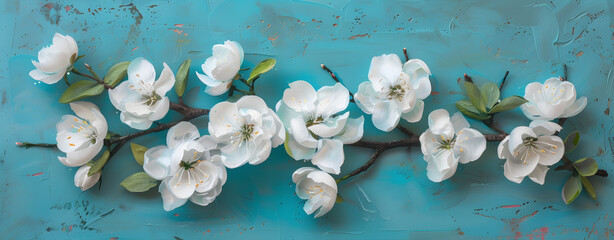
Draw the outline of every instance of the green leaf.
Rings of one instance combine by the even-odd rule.
[[[114,65],[109,69],[103,80],[106,83],[111,86],[115,87],[119,82],[125,78],[127,74],[127,70],[130,63],[131,62],[125,61],[127,62],[121,62]]]
[[[583,177],[585,176],[580,176],[581,181],[584,188],[589,195],[589,196],[595,200],[596,200],[596,193],[594,188],[592,184],[588,179],[589,178]]]
[[[509,97],[504,99],[493,107],[490,111],[489,113],[494,113],[506,111],[511,110],[518,107],[522,105],[528,101],[522,97],[514,95],[514,96]]]
[[[574,201],[580,193],[582,189],[582,186],[580,177],[575,174],[572,174],[568,179],[563,188],[562,193],[562,197],[565,203],[568,204]]]
[[[180,66],[176,74],[175,89],[176,92],[179,97],[183,96],[184,93],[186,89],[188,82],[189,69],[191,64],[191,59],[186,59]]]
[[[564,141],[565,153],[569,153],[571,152],[578,146],[580,138],[580,135],[578,131],[573,131],[566,137]]]
[[[294,158],[290,147],[289,146],[289,137],[292,137],[290,136],[289,135],[287,131],[286,132],[286,138],[284,143],[284,147],[287,153],[290,157]]]
[[[100,171],[104,166],[108,160],[110,156],[110,154],[109,150],[106,150],[99,159],[92,163],[91,166],[91,167],[88,172],[88,176],[90,176]]]
[[[460,112],[469,117],[478,120],[485,120],[490,118],[490,116],[482,113],[478,111],[470,101],[466,100],[461,100],[457,102],[456,101],[456,106],[459,110]]]
[[[257,78],[262,74],[267,72],[272,69],[275,65],[277,60],[273,59],[265,59],[256,66],[254,68],[251,72],[249,77],[247,81],[248,83],[249,84]]]
[[[149,148],[133,143],[131,143],[131,149],[134,157],[137,163],[138,163],[141,165],[143,165],[144,159],[144,154],[148,149]]]
[[[342,195],[337,194],[336,201],[336,203],[340,203],[344,202],[344,199],[340,196]]]
[[[75,101],[80,100],[87,97],[94,96],[101,94],[105,90],[104,86],[95,82],[86,80],[82,80],[72,84],[61,96],[59,100],[60,103],[69,103]]]
[[[144,192],[154,187],[158,184],[158,180],[154,179],[149,176],[144,172],[137,172],[128,177],[121,182],[120,185],[124,187],[127,191],[134,192]]]
[[[470,101],[474,107],[482,113],[487,113],[484,102],[482,99],[480,91],[476,85],[473,82],[465,81],[464,85]]]
[[[480,91],[482,99],[486,106],[487,110],[489,110],[499,101],[500,95],[500,91],[497,85],[491,82],[488,82],[480,88]]]
[[[594,159],[590,158],[585,158],[575,161],[573,164],[574,167],[581,176],[593,176],[598,170],[598,165],[596,161]]]

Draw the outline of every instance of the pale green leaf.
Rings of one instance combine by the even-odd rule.
[[[149,176],[144,172],[137,172],[128,177],[121,182],[120,185],[124,187],[127,191],[134,192],[144,192],[154,187],[158,184],[158,180],[154,179]]]
[[[144,159],[144,154],[148,149],[149,148],[133,143],[131,143],[131,149],[134,157],[137,163],[138,163],[141,165],[143,165]]]
[[[107,150],[106,150],[99,159],[92,163],[91,166],[91,167],[88,172],[88,176],[90,176],[100,171],[104,166],[107,162],[110,156],[110,152]]]
[[[589,196],[595,200],[596,200],[596,193],[594,188],[592,184],[588,179],[589,178],[583,177],[585,176],[580,176],[581,181],[584,188],[589,195]]]
[[[563,188],[562,193],[562,197],[565,203],[568,204],[574,201],[580,193],[582,189],[582,187],[581,180],[579,176],[575,174],[572,174],[568,179]]]
[[[470,101],[477,110],[482,113],[487,113],[484,102],[482,99],[480,91],[476,85],[473,82],[465,81],[464,85],[468,96]]]
[[[336,203],[340,203],[344,202],[343,196],[342,198],[341,195],[337,194],[336,201]]]
[[[582,158],[572,163],[574,167],[581,176],[591,176],[595,174],[598,170],[598,165],[596,161],[592,158]]]
[[[518,107],[522,105],[528,101],[522,97],[514,95],[514,96],[509,97],[504,99],[493,107],[490,111],[489,113],[494,113],[506,111],[511,110]]]
[[[105,90],[104,86],[96,82],[86,80],[82,80],[72,84],[61,96],[59,100],[60,103],[68,103],[83,99],[84,98],[101,94]]]
[[[500,91],[497,85],[491,82],[489,82],[480,87],[480,91],[482,99],[484,102],[487,109],[488,110],[489,110],[499,101],[500,95]]]
[[[272,69],[275,65],[277,60],[273,59],[265,59],[256,66],[251,72],[249,77],[247,81],[249,84],[257,78],[262,74],[267,72]]]
[[[569,134],[565,139],[564,141],[565,151],[566,153],[570,153],[571,152],[578,146],[580,138],[580,135],[578,131],[574,131],[570,133]]]
[[[176,76],[175,86],[175,90],[178,96],[182,97],[186,89],[188,82],[189,69],[191,64],[191,59],[186,59],[181,65],[178,70]]]
[[[121,62],[114,65],[109,69],[103,80],[106,83],[111,86],[115,87],[119,82],[125,78],[127,74],[127,70],[130,63],[131,62],[125,61],[127,62]]]
[[[482,113],[478,111],[470,101],[466,100],[461,100],[455,103],[458,110],[465,115],[471,118],[478,120],[485,120],[490,118],[490,116]]]

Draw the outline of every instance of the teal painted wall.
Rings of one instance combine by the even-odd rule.
[[[550,171],[543,187],[528,180],[516,185],[503,177],[503,161],[496,158],[496,144],[491,142],[480,160],[460,167],[454,177],[442,183],[432,183],[425,176],[426,165],[418,148],[398,149],[387,152],[368,172],[340,186],[339,190],[346,200],[322,218],[315,220],[302,211],[302,202],[295,194],[290,174],[296,169],[310,164],[292,160],[280,146],[264,164],[230,170],[222,193],[213,205],[201,207],[189,203],[171,212],[163,211],[161,198],[155,190],[142,194],[129,193],[118,185],[123,179],[141,168],[133,159],[128,147],[124,147],[105,167],[101,189],[82,192],[72,184],[76,168],[65,167],[57,159],[60,151],[44,149],[23,150],[15,147],[14,141],[55,142],[55,123],[62,115],[71,113],[69,106],[56,102],[66,85],[36,83],[28,75],[38,50],[50,43],[55,31],[75,37],[85,61],[101,73],[117,62],[144,56],[159,69],[165,61],[175,70],[185,58],[192,58],[194,70],[210,55],[212,45],[228,39],[240,42],[245,50],[247,68],[266,58],[277,58],[278,65],[259,81],[255,91],[274,107],[289,82],[306,79],[317,88],[333,82],[320,67],[323,62],[334,70],[352,93],[366,80],[371,57],[385,53],[402,54],[401,49],[407,47],[410,57],[423,59],[431,68],[434,95],[426,99],[425,117],[417,124],[401,123],[417,133],[426,130],[426,114],[439,107],[455,112],[454,102],[463,98],[455,81],[465,72],[478,81],[500,81],[507,69],[511,72],[501,96],[522,95],[526,84],[562,74],[562,63],[569,66],[569,80],[576,84],[578,95],[588,97],[589,102],[584,112],[566,122],[562,135],[574,130],[582,132],[581,147],[571,154],[571,158],[594,157],[605,170],[613,172],[614,122],[609,110],[614,87],[614,0],[554,1],[497,1],[483,0],[461,1],[361,1],[357,0],[253,1],[220,0],[200,1],[137,1],[130,5],[128,1],[69,1],[5,0],[0,5],[0,96],[0,239],[196,239],[200,238],[325,239],[606,239],[613,235],[614,191],[612,178],[593,180],[598,196],[596,202],[584,193],[571,205],[563,204],[560,191],[569,172]],[[226,98],[207,96],[192,70],[186,102],[196,107],[209,108]],[[124,135],[135,131],[120,122],[118,113],[104,94],[89,100],[96,103],[107,117],[111,130]],[[350,172],[369,158],[370,150],[346,147],[346,160],[341,174]],[[499,115],[496,120],[506,131],[529,122],[518,109]],[[404,137],[399,133],[385,134],[375,129],[367,115],[364,139],[384,140]],[[151,147],[163,143],[165,132],[135,139],[135,143]],[[193,121],[206,134],[206,116]],[[490,131],[479,122],[471,121],[472,127],[485,132]],[[361,111],[351,103],[351,117],[360,117]],[[180,118],[173,112],[161,121],[168,122]]]

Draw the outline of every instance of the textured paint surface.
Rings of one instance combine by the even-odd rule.
[[[277,58],[278,65],[258,82],[257,91],[271,107],[280,98],[287,83],[300,79],[309,81],[315,86],[331,85],[333,80],[318,66],[324,63],[336,72],[351,91],[356,91],[359,83],[366,80],[371,57],[385,53],[402,54],[401,49],[407,47],[410,57],[423,59],[431,68],[434,94],[426,100],[425,115],[437,108],[455,111],[454,102],[462,98],[455,80],[466,72],[479,82],[489,80],[498,83],[507,69],[511,72],[502,95],[523,94],[525,84],[562,74],[562,63],[569,66],[569,80],[576,83],[578,94],[588,97],[588,106],[581,115],[567,121],[562,135],[576,129],[582,133],[580,146],[569,158],[594,157],[605,170],[613,172],[614,122],[609,109],[614,87],[614,0],[555,1],[524,0],[510,1],[473,0],[469,1],[361,1],[357,0],[251,1],[221,0],[197,1],[105,1],[98,3],[87,1],[7,1],[0,2],[0,96],[0,235],[7,239],[195,239],[199,238],[334,239],[380,239],[384,238],[447,239],[602,239],[614,238],[614,180],[593,177],[598,196],[596,202],[584,193],[570,206],[562,203],[560,191],[569,173],[550,170],[543,187],[527,180],[520,185],[508,181],[503,177],[502,161],[496,157],[496,143],[490,143],[481,160],[461,166],[454,177],[442,183],[432,183],[426,178],[424,162],[418,148],[390,150],[366,173],[339,187],[346,202],[338,204],[324,217],[316,220],[302,212],[302,201],[295,195],[291,175],[294,170],[309,164],[291,160],[281,147],[274,150],[269,160],[259,166],[247,166],[229,171],[228,181],[216,202],[207,207],[188,204],[171,212],[164,212],[159,194],[155,190],[142,194],[128,193],[118,185],[121,180],[140,169],[126,146],[104,168],[102,189],[82,192],[72,184],[76,168],[64,167],[57,159],[60,151],[44,149],[23,150],[14,146],[14,141],[55,142],[55,123],[62,115],[71,113],[69,106],[56,102],[65,87],[61,82],[55,85],[36,84],[27,74],[33,67],[30,61],[43,46],[49,45],[55,32],[71,35],[77,40],[82,58],[101,75],[114,63],[142,56],[152,61],[160,72],[164,60],[175,70],[186,57],[193,60],[186,102],[197,107],[209,108],[225,98],[206,96],[194,73],[210,54],[212,45],[229,39],[241,42],[246,52],[246,68],[268,57]],[[135,132],[120,122],[106,94],[89,99],[99,105],[109,121],[110,129],[121,134]],[[369,150],[346,147],[346,161],[341,174],[347,173],[368,160]],[[506,131],[529,122],[518,109],[499,115],[496,120]],[[404,137],[399,133],[384,134],[375,129],[367,116],[365,138],[380,140]],[[135,139],[135,143],[150,147],[163,143],[165,132]],[[424,117],[418,124],[404,124],[417,133],[427,129]],[[206,116],[193,121],[206,134]],[[353,117],[360,116],[360,111],[353,103],[349,108]],[[173,112],[160,121],[167,122],[180,118]],[[471,121],[472,127],[488,133],[481,123]]]

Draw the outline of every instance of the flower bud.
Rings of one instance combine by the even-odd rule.
[[[82,192],[90,188],[96,184],[100,178],[100,172],[95,173],[94,175],[88,176],[88,173],[91,167],[87,165],[84,165],[80,167],[76,173],[74,178],[75,186],[81,188]]]

